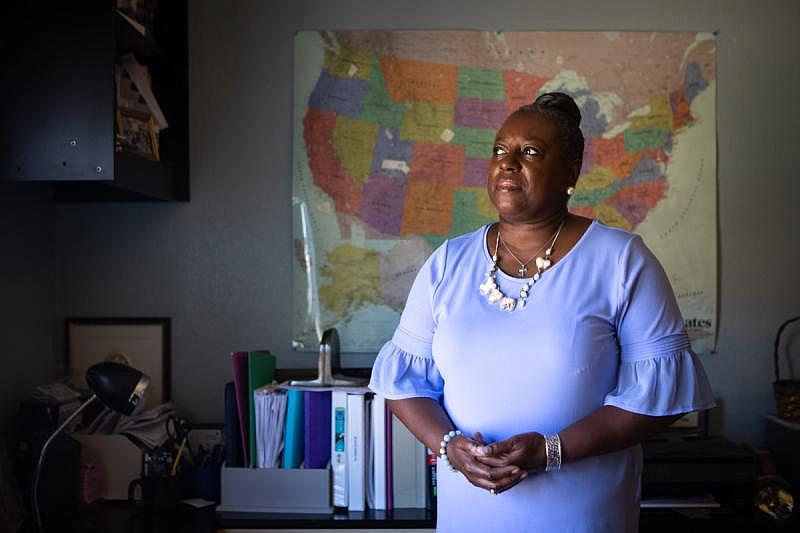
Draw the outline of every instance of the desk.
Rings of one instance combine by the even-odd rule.
[[[73,521],[70,529],[59,530],[60,533],[216,533],[217,529],[214,506],[199,509],[183,504],[174,510],[166,512],[150,512],[124,501],[100,501],[83,510]]]
[[[235,533],[256,530],[268,531],[299,530],[312,530],[316,532],[332,530],[358,530],[362,531],[373,530],[387,530],[409,532],[432,532],[435,527],[433,513],[424,509],[397,509],[390,511],[382,511],[368,510],[364,512],[350,512],[327,515],[313,515],[270,513],[257,514],[217,513],[217,527],[226,533]]]
[[[324,532],[335,531],[342,533],[349,531],[361,532],[390,530],[397,533],[429,533],[433,531],[434,525],[432,513],[423,509],[398,509],[390,512],[374,511],[328,515],[216,513],[213,507],[198,509],[184,505],[174,511],[163,513],[149,513],[123,502],[106,502],[95,506],[85,512],[73,522],[72,533],[246,533],[290,531],[294,533],[302,531]],[[679,512],[667,509],[644,509],[641,514],[640,527],[641,533],[713,533],[717,532],[760,533],[771,530],[758,523],[751,513],[735,513],[729,510],[721,509]]]
[[[766,434],[766,442],[767,448],[773,456],[777,464],[778,472],[792,485],[796,492],[800,492],[800,452],[800,421],[788,421],[771,414],[765,414]]]
[[[149,512],[125,502],[102,502],[86,510],[73,523],[72,533],[227,533],[290,530],[294,531],[311,530],[315,532],[353,530],[365,531],[372,530],[391,530],[397,532],[432,532],[435,527],[432,513],[424,509],[398,509],[391,511],[371,511],[324,515],[269,513],[216,513],[213,506],[199,509],[184,505],[170,512]]]

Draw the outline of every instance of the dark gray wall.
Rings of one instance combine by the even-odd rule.
[[[785,317],[798,312],[800,289],[797,223],[794,215],[800,194],[797,172],[800,137],[795,122],[800,115],[796,30],[800,23],[800,10],[794,0],[641,2],[636,0],[463,2],[433,0],[377,3],[373,0],[269,2],[257,1],[220,2],[205,0],[190,4],[190,78],[192,201],[187,204],[143,205],[58,205],[55,209],[55,243],[58,319],[68,316],[169,316],[173,318],[173,398],[178,407],[196,421],[221,421],[223,409],[222,386],[230,378],[229,351],[264,346],[279,354],[281,367],[307,365],[314,359],[291,355],[290,295],[292,34],[300,29],[433,29],[718,30],[719,223],[720,249],[719,351],[703,358],[722,406],[716,427],[729,437],[760,442],[760,413],[772,410],[770,352],[775,328]],[[39,314],[25,321],[24,331],[47,332]],[[51,358],[47,341],[37,348],[22,348],[43,359]],[[48,251],[43,243],[35,247],[41,260]]]
[[[58,375],[61,361],[56,359],[54,348],[57,324],[55,279],[54,218],[51,187],[46,184],[0,182],[0,267],[0,434],[13,428],[19,401],[29,396],[35,386],[53,379]]]

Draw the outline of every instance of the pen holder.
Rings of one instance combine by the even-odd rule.
[[[211,464],[206,466],[196,467],[194,471],[196,494],[199,497],[211,501],[220,502],[220,477],[221,469],[220,465]]]
[[[180,491],[179,478],[176,476],[160,476],[158,477],[146,477],[134,480],[130,482],[128,490],[128,498],[129,502],[139,505],[147,509],[154,510],[165,510],[174,508],[180,500]]]

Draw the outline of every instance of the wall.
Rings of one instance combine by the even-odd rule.
[[[0,359],[2,363],[0,375],[0,434],[14,429],[19,401],[29,396],[35,386],[50,381],[56,377],[63,362],[56,354],[53,340],[56,336],[58,326],[56,309],[54,231],[54,217],[51,187],[47,184],[35,183],[16,183],[0,181],[0,249],[2,253],[0,265]]]
[[[718,96],[720,284],[718,352],[702,357],[723,405],[715,426],[731,438],[761,441],[759,413],[772,410],[770,346],[778,323],[798,310],[800,279],[795,274],[800,257],[795,212],[800,193],[797,148],[800,136],[790,117],[800,117],[795,29],[800,23],[800,13],[794,0],[744,1],[678,0],[648,3],[632,0],[589,2],[566,0],[555,2],[511,0],[504,3],[434,0],[378,3],[366,0],[347,0],[334,4],[322,0],[286,2],[242,1],[223,4],[208,0],[190,4],[190,78],[192,202],[185,204],[147,205],[60,205],[56,207],[56,239],[58,316],[173,316],[173,398],[178,407],[196,421],[221,421],[224,382],[230,379],[229,351],[264,346],[280,355],[280,366],[311,365],[314,359],[290,354],[291,180],[292,35],[299,29],[445,29],[718,30]]]

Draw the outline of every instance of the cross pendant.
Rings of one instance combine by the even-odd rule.
[[[526,276],[527,270],[526,266],[522,265],[517,271],[519,275],[519,276],[524,277]]]

